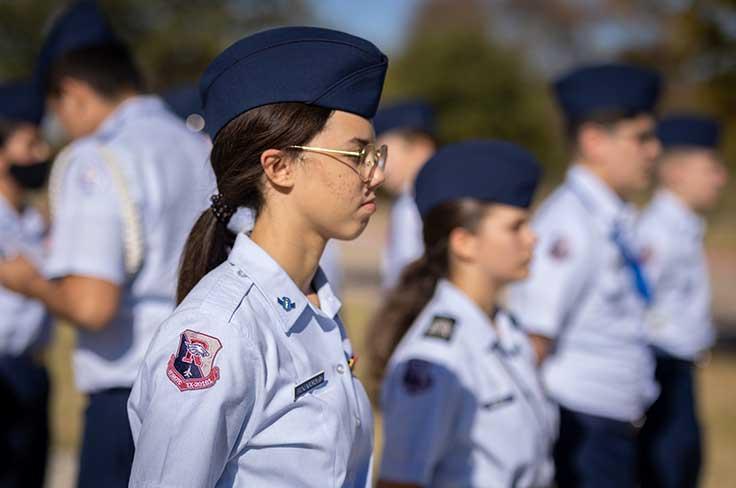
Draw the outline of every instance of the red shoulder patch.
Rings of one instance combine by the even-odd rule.
[[[214,365],[215,357],[222,348],[222,344],[218,338],[187,329],[181,333],[177,352],[172,354],[167,366],[167,377],[181,391],[205,389],[214,386],[220,377],[220,369]]]

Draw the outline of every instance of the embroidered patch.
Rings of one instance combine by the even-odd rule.
[[[214,337],[198,332],[187,329],[180,336],[179,346],[176,354],[172,354],[167,369],[167,376],[181,391],[205,389],[214,386],[220,377],[220,369],[214,366],[215,357],[222,348],[220,340]]]
[[[456,321],[454,318],[443,316],[434,316],[431,323],[424,335],[428,337],[433,337],[449,341],[453,334]]]
[[[324,370],[318,373],[295,387],[294,392],[294,400],[298,399],[298,398],[321,385],[325,383],[325,374]]]
[[[280,297],[282,298],[277,298],[277,302],[281,305],[284,310],[288,312],[296,308],[296,304],[288,297]]]
[[[568,242],[565,238],[560,237],[555,240],[552,244],[549,249],[549,255],[553,258],[557,260],[563,260],[569,257],[571,252],[570,246]]]
[[[416,394],[426,390],[432,386],[433,382],[431,371],[431,363],[423,360],[415,359],[410,359],[407,364],[406,371],[403,378],[403,384],[406,390],[411,394]]]

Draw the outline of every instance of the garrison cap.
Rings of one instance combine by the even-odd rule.
[[[434,137],[436,132],[435,121],[435,114],[433,108],[425,102],[418,100],[400,102],[383,107],[376,114],[374,121],[374,127],[377,136],[392,130],[412,130],[422,132],[430,136]]]
[[[31,80],[19,80],[0,84],[0,119],[24,122],[28,122],[38,125],[43,115],[44,98],[40,97]]]
[[[661,78],[656,72],[635,66],[622,64],[603,64],[574,69],[554,83],[554,90],[559,104],[569,122],[583,122],[587,116],[606,110],[620,110],[626,113],[650,113],[654,111],[661,89]]]
[[[701,115],[689,114],[678,114],[669,116],[661,120],[657,127],[657,134],[664,148],[667,149],[675,147],[698,147],[710,149],[718,149],[720,141],[720,134],[721,130],[720,125],[715,119]]]
[[[464,198],[471,198],[490,203],[497,203],[524,208],[529,207],[541,175],[541,168],[534,156],[524,149],[512,143],[498,140],[472,140],[448,145],[440,149],[420,170],[415,183],[415,200],[420,214],[424,217],[435,207],[444,203]]]
[[[310,27],[284,27],[263,31],[239,40],[224,51],[211,63],[200,80],[200,88],[206,124],[205,129],[214,140],[216,135],[230,120],[251,109],[272,103],[297,102],[353,113],[369,119],[374,117],[379,101],[389,60],[378,48],[368,41],[339,31]]]

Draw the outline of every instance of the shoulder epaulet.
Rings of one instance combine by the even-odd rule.
[[[457,322],[455,318],[443,315],[435,315],[432,319],[429,325],[423,335],[427,337],[431,337],[441,339],[449,342],[453,335]]]

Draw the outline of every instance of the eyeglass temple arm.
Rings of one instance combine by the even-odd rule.
[[[350,151],[331,149],[309,146],[303,146],[293,145],[288,147],[292,148],[309,151],[321,152],[351,156],[357,157],[361,156],[362,152],[358,151]]]

